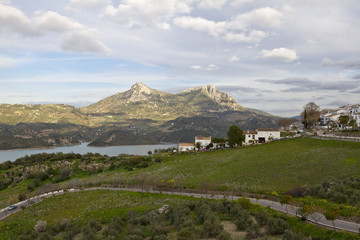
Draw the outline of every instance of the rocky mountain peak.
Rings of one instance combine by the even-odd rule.
[[[149,95],[150,95],[155,91],[144,84],[140,82],[138,82],[134,84],[129,91],[125,92],[126,95],[128,99],[128,101],[133,102],[135,102],[145,100],[147,99]]]

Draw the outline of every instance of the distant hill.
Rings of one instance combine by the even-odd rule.
[[[215,112],[238,111],[244,111],[245,108],[236,103],[234,99],[225,93],[218,91],[213,85],[191,88],[184,91],[178,94],[171,94],[152,89],[141,83],[136,83],[128,91],[119,93],[104,99],[87,107],[82,108],[81,111],[95,117],[102,115],[110,122],[109,118],[115,121],[123,121],[126,119],[151,119],[157,121],[166,121],[175,119],[179,117],[190,117],[207,113]],[[98,117],[97,121],[102,121]]]
[[[136,83],[127,91],[118,93],[86,107],[78,108],[69,105],[57,104],[32,105],[10,104],[0,104],[0,135],[7,133],[8,138],[2,137],[4,141],[11,139],[6,148],[11,148],[12,142],[18,142],[13,147],[18,147],[23,140],[9,136],[32,139],[36,146],[41,145],[44,130],[48,129],[50,124],[55,124],[50,127],[56,129],[56,134],[46,135],[47,139],[45,146],[54,146],[64,144],[73,144],[82,141],[91,141],[91,145],[98,146],[103,146],[133,144],[146,144],[166,142],[192,141],[195,135],[207,135],[225,137],[227,130],[233,123],[244,129],[252,129],[267,127],[277,127],[278,117],[256,109],[248,109],[238,104],[231,96],[218,90],[212,85],[191,88],[177,94],[172,94],[152,89],[141,83]],[[19,124],[26,124],[27,128],[37,130],[24,133],[24,127],[15,127]]]

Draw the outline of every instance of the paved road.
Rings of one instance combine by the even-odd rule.
[[[197,198],[220,199],[228,198],[229,199],[236,200],[241,197],[233,196],[217,195],[196,193],[180,192],[161,191],[153,190],[145,190],[133,188],[121,188],[99,187],[94,188],[76,189],[70,189],[66,192],[72,192],[94,190],[100,190],[127,191],[138,192],[159,193],[173,195],[189,196]],[[344,230],[350,232],[356,233],[360,233],[359,227],[356,223],[340,220],[338,219],[333,222],[327,220],[321,213],[316,213],[307,217],[308,221],[315,223],[319,225],[331,228],[335,227],[338,230]],[[62,190],[48,193],[37,196],[31,198],[21,202],[17,203],[17,208],[11,211],[6,208],[0,210],[0,221],[24,208],[31,206],[40,202],[44,199],[48,197],[60,195],[66,193]],[[298,208],[294,206],[285,204],[283,205],[278,202],[262,199],[248,198],[251,202],[267,207],[269,207],[277,211],[283,212],[292,215],[300,217],[297,213]]]

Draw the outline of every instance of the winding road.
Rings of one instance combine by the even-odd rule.
[[[226,199],[236,200],[241,197],[235,196],[216,195],[208,194],[197,193],[179,192],[163,191],[153,190],[145,190],[134,188],[124,188],[102,187],[93,187],[95,188],[73,189],[69,189],[66,191],[61,190],[43,194],[39,195],[15,204],[18,207],[13,210],[9,211],[8,207],[0,210],[0,222],[6,218],[11,215],[20,211],[24,208],[29,207],[40,202],[46,198],[59,195],[66,193],[95,190],[107,190],[120,191],[143,192],[158,194],[157,193],[172,195],[176,195],[187,196],[198,198],[219,199],[228,198]],[[331,228],[335,228],[338,230],[342,230],[354,233],[360,233],[359,225],[353,222],[350,222],[337,219],[333,222],[326,219],[323,215],[319,213],[315,213],[307,217],[307,221],[323,226]],[[295,216],[300,217],[297,213],[298,207],[293,206],[285,204],[281,204],[278,202],[263,199],[247,198],[253,203],[258,204],[282,212]]]

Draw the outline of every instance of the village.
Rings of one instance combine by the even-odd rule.
[[[220,140],[217,138],[212,139],[211,136],[207,137],[199,136],[195,136],[195,139],[193,143],[179,143],[178,147],[178,151],[181,152],[207,150],[229,147],[228,143],[223,139]],[[268,142],[280,139],[280,131],[272,128],[260,128],[254,131],[247,130],[243,132],[245,138],[242,144],[245,145],[249,145]]]

